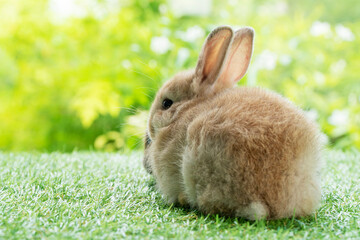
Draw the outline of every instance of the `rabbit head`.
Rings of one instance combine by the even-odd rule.
[[[166,127],[178,118],[178,114],[185,108],[197,100],[219,92],[232,87],[245,75],[249,65],[253,49],[254,30],[247,26],[234,32],[230,27],[223,26],[217,28],[210,33],[203,46],[195,69],[181,72],[165,83],[158,92],[152,105],[149,118],[145,149],[147,149],[151,142],[155,138],[158,129]]]

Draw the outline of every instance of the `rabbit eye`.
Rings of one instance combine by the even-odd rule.
[[[163,100],[162,104],[162,108],[165,110],[170,108],[173,103],[173,101],[167,98]]]

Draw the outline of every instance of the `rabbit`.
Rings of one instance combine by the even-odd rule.
[[[229,26],[221,26],[211,32],[204,43],[195,69],[185,71],[177,74],[163,85],[157,93],[150,110],[146,135],[143,163],[146,170],[154,176],[157,188],[169,204],[177,204],[194,208],[205,214],[218,214],[224,216],[241,217],[249,220],[268,219],[277,219],[310,215],[318,208],[321,198],[320,179],[319,170],[322,145],[320,139],[321,135],[317,124],[308,118],[303,111],[288,100],[276,93],[257,87],[235,87],[236,83],[246,74],[253,51],[254,31],[251,27],[244,27],[234,31]]]

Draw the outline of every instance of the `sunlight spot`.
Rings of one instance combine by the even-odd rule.
[[[238,1],[236,0],[229,0],[228,3],[230,6],[236,6],[238,3]]]
[[[189,42],[195,42],[197,39],[202,38],[204,37],[205,33],[205,31],[200,27],[196,25],[196,26],[191,27],[186,30],[185,32],[181,31],[177,31],[176,33],[177,37],[184,41]]]
[[[162,16],[161,19],[161,24],[162,22],[165,26],[166,25],[170,24],[171,20],[167,17],[166,16]]]
[[[319,84],[320,86],[325,84],[325,78],[324,74],[318,71],[317,70],[314,74],[314,79],[318,86]]]
[[[135,52],[139,52],[140,51],[140,47],[139,44],[134,44],[136,43],[130,45],[130,47],[131,51]]]
[[[73,0],[50,0],[49,3],[49,8],[52,13],[54,13],[59,21],[64,20],[70,17],[74,17],[81,18],[86,16],[86,9],[80,5],[79,4],[79,3]]]
[[[53,21],[56,23],[61,23],[72,17],[77,18],[83,18],[89,16],[89,15],[94,17],[100,19],[104,17],[110,13],[116,13],[120,11],[120,0],[105,0],[101,1],[93,0],[49,0],[49,4],[48,6],[49,10],[52,14],[51,16]]]
[[[272,16],[278,16],[285,15],[288,11],[288,4],[285,2],[270,2],[260,6],[258,9],[259,15]]]
[[[347,64],[345,60],[344,59],[340,59],[340,60],[332,64],[331,64],[330,68],[330,72],[333,74],[337,75],[343,72]]]
[[[328,119],[328,121],[331,125],[336,126],[343,126],[348,124],[349,120],[350,113],[349,110],[345,109],[343,110],[334,110],[331,115]]]
[[[328,38],[332,37],[332,33],[330,24],[326,22],[315,21],[312,25],[310,29],[310,33],[311,35],[316,37],[317,36],[326,36],[324,37]]]
[[[169,6],[174,14],[175,16],[179,17],[188,15],[189,16],[209,16],[211,12],[212,4],[212,0],[195,0],[197,1],[191,0],[180,0],[182,1],[176,0],[168,0]]]
[[[335,26],[335,31],[337,35],[341,40],[346,41],[353,41],[355,40],[355,36],[354,35],[350,29],[340,24],[339,24]]]
[[[348,97],[348,99],[349,105],[353,105],[354,106],[358,104],[357,98],[357,94],[355,93],[350,93]],[[359,118],[360,120],[360,115]]]
[[[150,47],[153,52],[160,54],[164,54],[169,51],[172,47],[172,44],[166,36],[162,36],[158,37],[153,37],[151,40],[151,42]]]
[[[221,18],[228,18],[230,16],[229,12],[225,10],[221,10],[220,13]]]
[[[261,69],[271,70],[275,69],[277,61],[277,54],[272,52],[268,50],[264,50],[263,52],[258,55],[255,62],[256,66],[256,68],[260,70]]]
[[[319,53],[315,55],[315,59],[314,59],[316,63],[322,64],[323,63],[324,63],[326,57],[323,53]]]
[[[306,116],[312,120],[315,121],[317,120],[319,115],[316,109],[311,109],[307,111],[305,111]]]
[[[298,76],[296,80],[298,84],[303,85],[307,82],[307,78],[304,74],[300,74],[302,75]]]
[[[190,51],[186,48],[180,48],[178,52],[178,53],[176,61],[176,65],[180,66],[181,67],[189,57],[190,55]]]
[[[298,46],[300,42],[300,40],[296,37],[292,38],[291,38],[288,43],[288,45],[290,49],[296,49]]]
[[[122,61],[122,66],[126,69],[132,68],[131,67],[132,65],[130,61],[126,59]]]
[[[281,55],[279,58],[279,63],[284,66],[288,66],[292,61],[292,59],[290,55]]]
[[[168,8],[166,4],[160,4],[159,7],[159,12],[162,14],[166,14],[168,12]]]

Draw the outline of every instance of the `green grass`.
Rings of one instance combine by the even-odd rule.
[[[213,238],[272,239],[302,238],[317,239],[360,239],[360,199],[360,153],[355,151],[351,152],[330,151],[325,154],[327,164],[323,171],[323,198],[322,205],[315,215],[306,218],[251,222],[241,219],[202,215],[195,211],[166,205],[155,189],[153,179],[145,173],[141,165],[141,153],[136,153],[129,155],[98,153],[83,153],[61,154],[0,153],[0,239],[49,238],[62,238],[73,239],[86,238],[103,239],[128,237],[136,239],[151,238],[157,239],[178,238],[197,238],[209,239]]]

